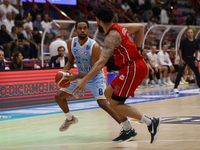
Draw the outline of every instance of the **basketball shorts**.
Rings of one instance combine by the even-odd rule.
[[[86,83],[86,85],[84,91],[84,93],[87,89],[88,90],[93,94],[96,99],[97,100],[102,99],[106,99],[104,93],[106,86],[104,82],[103,78],[101,78],[95,81]],[[73,89],[76,87],[76,83],[72,83],[68,88],[60,88],[60,90],[70,94],[72,94]],[[77,95],[74,97],[78,97]]]
[[[147,75],[148,71],[147,65],[146,64],[143,59],[142,60],[138,60],[131,62],[130,62],[119,71],[119,75],[114,78],[111,82],[111,86],[113,87],[113,92],[112,99],[116,100],[117,101],[124,101],[130,96],[134,97],[134,92],[136,89],[142,82]]]

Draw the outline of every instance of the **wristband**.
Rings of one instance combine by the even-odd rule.
[[[137,47],[137,50],[140,51],[142,49],[139,47]]]

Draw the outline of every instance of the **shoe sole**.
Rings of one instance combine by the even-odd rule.
[[[132,140],[133,140],[133,137],[134,139],[137,135],[137,132],[135,135],[130,137],[129,139],[117,141],[112,141],[112,143],[117,143],[128,142]]]
[[[157,139],[159,133],[159,129],[161,120],[159,117],[159,122],[157,128],[157,132],[155,136],[154,135],[154,139],[152,143],[153,145]]]
[[[65,132],[64,131],[68,130],[71,125],[76,124],[78,123],[79,119],[77,117],[77,121],[73,123],[72,123],[67,127],[69,128],[65,128],[67,129],[61,131],[59,128],[60,133],[61,132]]]

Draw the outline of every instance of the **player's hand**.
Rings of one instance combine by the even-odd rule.
[[[194,62],[195,66],[196,68],[198,66],[198,62],[196,58]]]
[[[84,89],[85,89],[86,82],[83,79],[77,81],[73,81],[71,83],[76,83],[77,84],[76,87],[73,89],[72,94],[75,96],[78,93],[78,97],[80,97],[81,93],[83,93],[83,96],[84,96]],[[78,92],[79,92],[79,93]]]
[[[153,75],[154,74],[154,70],[152,68],[151,70],[151,74]]]
[[[185,63],[183,59],[181,59],[180,62],[180,66],[183,67]]]
[[[76,75],[72,72],[67,70],[68,73],[69,71],[70,75],[66,76],[64,76],[64,79],[69,81],[66,83],[76,80]]]
[[[176,71],[175,70],[173,66],[170,66],[170,71],[172,72]]]
[[[156,74],[158,72],[158,68],[156,66],[155,70]]]
[[[59,63],[61,59],[61,57],[58,57],[56,61],[58,62],[56,63]]]

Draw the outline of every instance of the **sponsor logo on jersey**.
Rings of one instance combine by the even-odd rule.
[[[76,47],[76,41],[73,46]]]
[[[125,28],[122,29],[122,34],[125,35],[127,31],[127,29]]]
[[[81,59],[84,61],[88,61],[88,59],[84,58]]]
[[[119,78],[120,80],[124,80],[125,76],[123,75],[122,74]]]
[[[88,55],[88,52],[84,52],[85,55]]]
[[[79,50],[79,54],[82,55],[83,53],[83,51],[81,50]]]
[[[87,45],[86,50],[89,50],[90,46],[91,45]]]
[[[81,64],[81,61],[77,61],[77,64]]]
[[[78,54],[78,49],[74,49],[74,54]]]
[[[75,56],[76,61],[77,60],[80,60],[80,57],[79,56]]]

